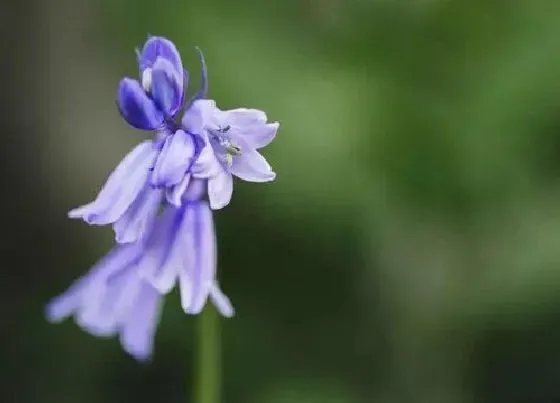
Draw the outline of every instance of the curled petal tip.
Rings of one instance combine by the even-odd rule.
[[[233,317],[235,314],[235,310],[230,300],[221,290],[217,283],[215,283],[212,288],[210,292],[210,298],[222,316],[229,318]]]
[[[135,241],[136,240],[136,236],[135,238],[134,234],[126,233],[116,233],[115,236],[115,240],[118,244],[122,244],[131,243]]]
[[[54,323],[52,324],[60,323],[68,316],[68,312],[67,312],[59,305],[57,300],[53,300],[47,304],[44,310],[44,314],[46,319],[49,323]]]
[[[280,123],[278,122],[270,122],[272,123],[268,123],[267,126],[269,129],[277,131],[279,129]]]
[[[145,351],[144,349],[135,347],[136,346],[130,346],[126,345],[122,347],[125,351],[127,353],[135,359],[136,361],[147,364],[151,362],[152,360],[152,351]]]
[[[75,208],[77,209],[73,209],[68,212],[67,215],[69,218],[74,219],[82,218],[82,212],[80,208]]]

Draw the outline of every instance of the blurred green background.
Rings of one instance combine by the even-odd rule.
[[[192,402],[195,319],[183,314],[176,294],[167,299],[151,365],[140,365],[124,354],[116,340],[94,339],[70,321],[56,327],[45,323],[42,306],[84,272],[109,249],[114,239],[110,228],[94,229],[66,218],[66,211],[91,199],[120,158],[144,136],[121,121],[114,104],[117,83],[124,76],[137,76],[134,48],[143,44],[148,34],[167,36],[177,43],[196,89],[200,67],[193,47],[200,46],[206,55],[210,78],[210,95],[222,108],[253,107],[267,111],[270,120],[282,123],[277,139],[263,152],[277,173],[275,183],[259,185],[237,182],[231,206],[216,213],[221,284],[237,308],[236,318],[222,321],[224,403],[560,403],[560,3],[555,0],[337,0],[235,1],[24,0],[3,6],[4,67],[2,175],[5,191],[2,208],[4,264],[0,307],[4,320],[1,345],[2,403]]]

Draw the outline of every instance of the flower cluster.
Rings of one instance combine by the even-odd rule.
[[[163,296],[179,285],[182,309],[189,314],[199,314],[209,297],[223,316],[230,317],[235,313],[230,301],[218,285],[216,269],[216,240],[211,210],[224,208],[231,200],[233,189],[233,175],[250,182],[266,182],[275,179],[275,173],[257,150],[269,144],[276,135],[279,123],[268,123],[265,112],[254,109],[219,110],[214,101],[207,99],[207,70],[203,55],[198,51],[202,66],[201,88],[192,98],[187,100],[188,73],[183,67],[180,55],[172,42],[162,37],[150,37],[141,51],[137,51],[140,81],[125,77],[118,86],[117,106],[122,116],[134,128],[155,132],[154,139],[138,144],[117,166],[94,201],[69,212],[69,217],[82,219],[90,225],[113,225],[117,246],[63,294],[53,299],[47,306],[47,318],[56,323],[72,315],[80,327],[97,336],[108,337],[118,335],[124,349],[138,360],[145,360],[151,356]]]

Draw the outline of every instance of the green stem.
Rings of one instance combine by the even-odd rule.
[[[197,345],[195,351],[197,358],[197,363],[195,367],[197,378],[194,403],[219,403],[221,398],[221,381],[220,344],[220,318],[215,308],[209,304],[204,309],[197,319]]]

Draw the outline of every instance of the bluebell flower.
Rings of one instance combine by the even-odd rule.
[[[178,114],[184,102],[188,76],[175,45],[167,39],[160,37],[150,37],[138,55],[138,60],[141,82],[130,78],[125,78],[120,82],[118,90],[118,109],[126,121],[135,128],[157,132],[153,140],[143,142],[134,148],[121,162],[110,176],[98,196],[94,201],[69,212],[69,218],[80,218],[92,225],[102,225],[113,224],[117,242],[122,243],[132,242],[143,236],[155,219],[164,195],[164,188],[173,186],[180,182],[192,161],[197,150],[196,139],[182,131],[178,122]],[[199,53],[203,65],[201,91],[206,92],[206,70],[203,55]]]
[[[223,111],[218,108],[213,100],[201,99],[195,101],[185,114],[183,118],[183,126],[187,132],[199,134],[204,140],[205,146],[201,152],[198,164],[192,169],[204,171],[208,177],[208,197],[212,209],[219,209],[229,204],[233,190],[233,175],[243,180],[251,182],[266,182],[274,180],[276,175],[266,160],[257,150],[267,146],[275,137],[279,126],[278,122],[268,123],[266,114],[262,110],[242,108]]]
[[[143,361],[151,358],[156,327],[159,322],[163,295],[169,292],[178,282],[183,310],[188,314],[199,314],[209,297],[223,316],[230,317],[234,315],[234,309],[229,299],[219,287],[216,276],[216,240],[211,210],[207,201],[203,200],[206,184],[204,180],[196,179],[191,181],[183,196],[181,207],[168,206],[157,219],[148,236],[143,240],[118,246],[64,293],[51,301],[47,307],[47,318],[52,322],[59,322],[73,315],[76,323],[84,330],[98,337],[112,337],[118,335],[123,349],[137,359]]]
[[[182,193],[182,201],[179,207],[168,205],[157,219],[148,236],[133,243],[119,245],[95,266],[83,277],[77,280],[66,292],[52,300],[47,306],[47,318],[52,322],[59,322],[73,315],[77,324],[86,331],[98,337],[110,337],[118,335],[123,349],[137,359],[142,361],[151,358],[156,327],[159,322],[163,295],[171,291],[175,285],[179,285],[182,309],[188,314],[199,314],[209,297],[223,317],[234,316],[234,309],[228,297],[223,293],[218,284],[216,270],[216,240],[211,210],[204,196],[207,185],[205,180],[193,179]]]
[[[252,109],[219,110],[214,101],[204,99],[207,91],[207,74],[205,60],[199,50],[202,66],[202,86],[193,98],[185,102],[186,73],[178,74],[183,71],[180,57],[173,44],[164,38],[151,37],[138,55],[141,83],[127,78],[120,83],[118,104],[122,115],[132,125],[140,129],[157,131],[153,140],[142,142],[127,155],[111,175],[94,202],[71,211],[69,215],[95,225],[113,224],[118,245],[83,277],[79,279],[65,292],[47,304],[47,318],[55,323],[72,316],[80,327],[91,334],[102,337],[119,336],[123,348],[140,361],[151,357],[163,296],[178,285],[183,311],[188,314],[199,314],[209,298],[224,317],[231,317],[234,313],[234,307],[218,285],[216,242],[212,210],[228,205],[232,194],[232,174],[247,181],[262,182],[273,180],[276,175],[257,150],[272,142],[278,128],[278,123],[268,123],[264,112]],[[187,108],[184,116],[178,116],[185,103]]]

